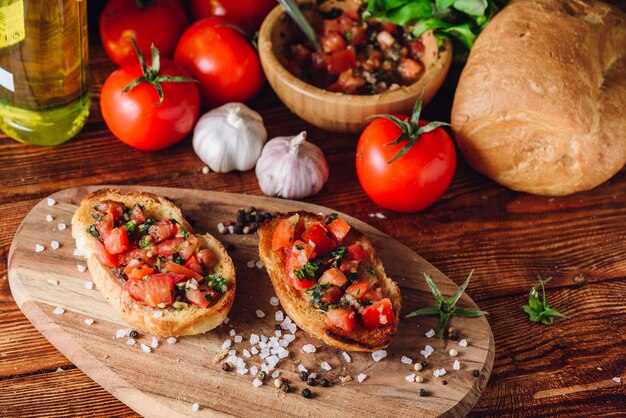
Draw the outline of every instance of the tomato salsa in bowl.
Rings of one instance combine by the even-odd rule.
[[[316,31],[321,48],[317,51],[279,5],[264,21],[259,36],[259,51],[263,67],[270,85],[286,106],[303,119],[321,128],[337,132],[359,133],[367,125],[369,116],[381,113],[410,113],[418,97],[424,92],[424,101],[428,102],[443,83],[451,62],[452,53],[451,44],[445,38],[440,45],[432,32],[427,32],[418,39],[412,39],[408,30],[399,26],[362,19],[360,2],[356,0],[337,1],[330,0],[322,2],[308,2],[301,4],[301,9]]]

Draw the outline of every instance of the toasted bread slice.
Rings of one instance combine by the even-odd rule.
[[[96,251],[95,238],[88,233],[87,229],[94,221],[92,217],[94,205],[105,200],[120,201],[130,208],[136,203],[143,205],[145,215],[157,219],[174,219],[188,232],[192,234],[193,230],[185,219],[180,209],[167,199],[148,193],[135,192],[124,194],[117,190],[109,189],[101,189],[85,197],[72,218],[72,235],[75,239],[77,247],[88,260],[89,271],[96,286],[123,319],[135,327],[156,336],[178,336],[199,334],[210,330],[220,325],[226,317],[234,301],[236,287],[235,272],[232,261],[221,243],[210,234],[196,235],[203,247],[211,250],[216,259],[216,265],[212,268],[214,273],[221,274],[228,282],[227,291],[222,294],[215,304],[205,308],[200,308],[191,304],[182,308],[169,307],[162,309],[154,308],[135,301],[123,287],[125,281],[113,269],[103,266],[95,255]]]
[[[275,229],[282,220],[295,214],[291,213],[264,223],[259,229],[259,249],[260,257],[268,272],[277,295],[283,308],[296,324],[309,335],[313,336],[332,346],[351,351],[374,351],[382,349],[388,346],[397,331],[401,306],[401,297],[399,288],[395,282],[386,275],[383,265],[378,258],[370,240],[352,226],[342,245],[346,246],[359,240],[367,254],[367,258],[364,262],[368,269],[374,269],[379,283],[385,297],[390,299],[396,320],[394,324],[370,330],[365,329],[361,326],[353,331],[349,331],[327,324],[326,313],[311,306],[309,300],[305,298],[302,292],[293,288],[286,280],[284,255],[280,252],[273,252],[272,247],[272,239]],[[315,222],[325,221],[323,217],[307,212],[296,212],[307,226]]]

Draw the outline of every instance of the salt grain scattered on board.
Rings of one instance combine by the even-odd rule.
[[[166,341],[167,341],[168,344],[175,344],[177,341],[178,340],[174,337],[168,337]]]
[[[277,307],[279,304],[279,299],[277,297],[273,296],[274,297],[271,297],[269,302],[271,306]]]
[[[58,230],[61,231],[65,230],[67,226],[66,225],[65,223],[59,223],[57,226]]]
[[[404,356],[401,358],[401,362],[405,364],[412,364],[413,360],[410,358],[406,356]]]
[[[232,343],[230,339],[228,339],[224,341],[222,345],[222,350],[224,350],[230,348]]]
[[[136,340],[132,338],[129,338],[126,343],[126,345],[130,346],[134,346],[136,344]]]
[[[241,343],[243,339],[242,336],[235,336],[234,338],[234,342],[237,343]]]
[[[360,384],[361,383],[367,378],[367,375],[363,373],[362,373],[357,376],[357,380]]]
[[[311,344],[307,344],[302,347],[302,350],[307,353],[312,353],[316,352],[316,347]]]
[[[301,364],[299,364],[298,367],[298,371],[303,372],[308,372],[308,369],[304,366]]]
[[[425,336],[429,338],[431,338],[437,333],[433,330],[435,329],[431,329],[427,332],[426,332]]]
[[[53,311],[53,314],[57,315],[61,315],[65,313],[65,311],[64,309],[60,307],[56,307]]]
[[[380,361],[387,356],[387,351],[385,350],[380,350],[372,353],[372,357],[375,362],[379,362]]]
[[[46,221],[49,222],[51,222],[55,219],[51,216],[53,215],[48,214],[46,217]]]
[[[85,289],[89,290],[93,290],[94,283],[91,281],[86,281],[84,285],[85,287]]]
[[[197,403],[193,403],[192,406],[192,411],[194,412],[198,412],[199,410],[199,404]]]
[[[51,198],[47,198],[47,203],[49,207],[50,205],[50,207],[55,205],[56,203],[55,199]]]
[[[151,352],[151,348],[145,344],[142,343],[140,347],[141,347],[141,348],[144,352],[149,353]]]
[[[51,248],[55,250],[59,248],[60,246],[59,242],[55,240],[53,240],[52,242],[51,240],[50,246],[51,244]]]
[[[348,353],[344,351],[343,353],[342,351],[342,355],[346,362],[350,363],[351,362],[351,358],[349,354]]]
[[[456,370],[460,370],[460,364],[459,360],[455,360],[453,364],[453,369]]]
[[[262,381],[257,378],[255,378],[252,383],[254,387],[259,387],[263,384]]]
[[[236,332],[233,328],[232,330],[230,330],[229,334],[232,338],[233,337],[236,335]]]
[[[91,326],[94,322],[94,320],[90,318],[86,319],[85,318],[84,322],[86,325]]]
[[[462,347],[467,347],[468,344],[466,339],[463,339],[459,341],[459,346]]]
[[[152,339],[150,346],[154,349],[156,349],[157,348],[159,343],[157,338],[153,336]]]
[[[56,370],[56,372],[62,372],[65,370],[63,369],[60,367],[59,366]]]
[[[86,271],[86,266],[79,264],[77,264],[77,270],[82,273]]]
[[[253,260],[249,260],[246,264],[247,268],[251,268],[250,269],[254,268],[255,264],[255,261]]]
[[[43,245],[37,244],[35,246],[35,251],[38,253],[44,251],[45,247]]]
[[[279,310],[275,314],[275,320],[279,322],[282,322],[284,320],[284,316],[283,312]]]
[[[405,380],[409,382],[413,382],[415,378],[415,373],[405,376]]]
[[[328,371],[332,369],[328,362],[325,361],[321,363],[320,366],[322,369]]]
[[[228,317],[226,317],[223,322],[224,324],[228,324],[230,320],[230,318]]]
[[[617,383],[620,383],[621,382],[621,378],[619,377],[616,377],[612,378],[613,381]]]
[[[256,310],[256,315],[258,318],[262,318],[265,317],[265,313],[261,310],[260,309]]]
[[[263,262],[260,260],[258,260],[255,264],[257,269],[262,269],[264,266]]]

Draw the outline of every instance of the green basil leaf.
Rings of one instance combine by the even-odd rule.
[[[451,7],[455,2],[457,0],[436,0],[435,4],[438,11]]]
[[[423,19],[416,23],[411,31],[411,35],[416,39],[423,35],[423,34],[429,30],[436,30],[441,29],[448,28],[452,25],[438,18],[429,18],[427,19]]]
[[[406,25],[411,24],[423,18],[428,18],[432,16],[433,10],[430,0],[414,0],[399,8],[390,11],[387,15],[387,20],[393,23],[401,25]]]
[[[486,10],[488,6],[487,0],[455,0],[453,7],[457,10],[467,14],[471,16],[484,16]]]
[[[472,30],[469,23],[464,24],[450,27],[443,29],[439,29],[444,33],[453,36],[463,43],[467,48],[467,49],[471,49],[475,41],[477,36]]]

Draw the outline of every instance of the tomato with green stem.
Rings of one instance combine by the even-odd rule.
[[[115,136],[130,146],[146,151],[159,150],[177,143],[189,134],[193,128],[199,114],[200,106],[199,94],[193,79],[189,78],[187,73],[174,62],[160,58],[158,48],[152,47],[152,62],[148,68],[142,53],[136,48],[139,64],[119,68],[108,77],[102,88],[100,103],[103,117],[108,127]]]
[[[378,115],[363,132],[358,143],[356,153],[356,167],[358,178],[363,189],[374,202],[382,207],[396,211],[410,213],[424,209],[438,200],[448,188],[452,180],[456,164],[456,154],[453,142],[448,134],[441,126],[446,124],[442,122],[428,122],[420,119],[422,96],[416,104],[412,115]]]

